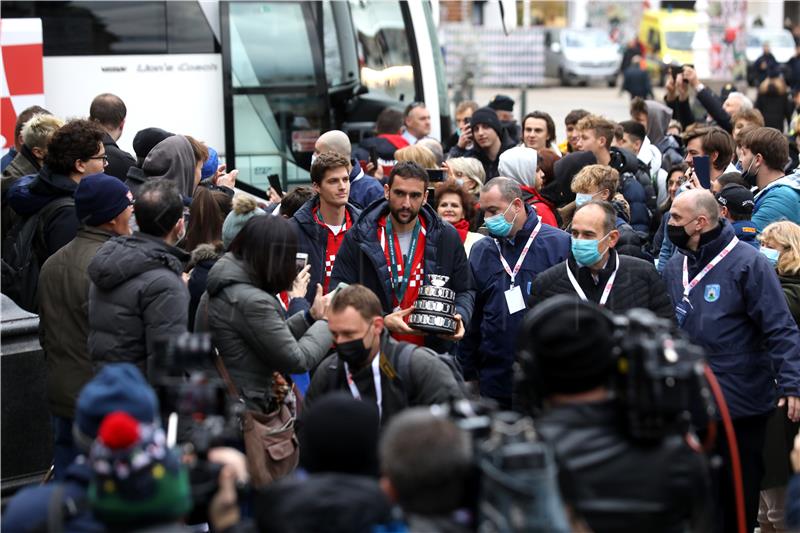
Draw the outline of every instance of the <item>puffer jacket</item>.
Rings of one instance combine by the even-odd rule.
[[[652,217],[656,207],[656,195],[654,186],[646,168],[632,152],[612,146],[610,151],[611,155],[610,166],[618,171],[620,176],[619,190],[629,204],[631,216],[630,225],[643,236],[647,236],[650,232]]]
[[[751,220],[758,230],[762,231],[770,223],[782,220],[788,220],[800,225],[800,173],[783,177],[769,184],[756,194],[754,211]]]
[[[326,321],[313,321],[307,313],[295,314],[287,319],[278,298],[255,286],[245,264],[230,253],[226,253],[212,268],[209,274],[207,291],[199,305],[196,321],[199,330],[208,326],[215,344],[237,386],[242,390],[247,401],[264,410],[271,394],[273,371],[298,374],[314,369],[327,353],[332,344],[332,338]]]
[[[0,188],[2,211],[2,222],[0,222],[0,229],[2,229],[3,235],[7,234],[9,229],[19,220],[19,216],[11,209],[6,196],[12,185],[19,181],[23,176],[35,175],[39,172],[40,166],[28,147],[23,145],[20,153],[17,154],[9,165],[3,170],[0,182]]]
[[[166,338],[173,338],[187,331],[188,319],[189,292],[181,276],[189,254],[170,245],[160,238],[137,232],[130,236],[115,237],[104,244],[89,264],[88,272],[92,282],[89,295],[89,351],[95,366],[116,362],[134,362],[146,376],[148,364],[155,363],[157,342]]]
[[[615,313],[621,313],[636,308],[648,309],[660,317],[674,321],[674,310],[664,283],[651,262],[636,258],[619,254],[612,249],[607,265],[600,271],[598,283],[594,283],[590,270],[585,267],[579,267],[571,253],[566,262],[559,263],[541,274],[534,280],[531,299],[532,306],[559,294],[576,294],[566,272],[568,267],[589,300],[599,304],[606,283],[614,271],[619,261],[619,269],[605,307]]]
[[[189,316],[188,314],[189,326],[189,330],[194,331],[195,316],[201,297],[206,292],[208,274],[213,266],[222,255],[223,251],[221,243],[215,244],[202,244],[197,246],[191,253],[190,259],[185,270],[191,274],[187,285],[190,293]]]

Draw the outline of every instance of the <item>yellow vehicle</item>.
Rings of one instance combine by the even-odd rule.
[[[640,25],[639,38],[644,45],[648,68],[655,72],[662,85],[669,65],[677,65],[694,64],[694,54],[692,48],[692,43],[697,26],[696,13],[690,10],[661,10],[645,11]]]

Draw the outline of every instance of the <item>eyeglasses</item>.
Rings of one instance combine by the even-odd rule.
[[[109,162],[109,159],[107,155],[105,153],[104,155],[98,156],[93,156],[87,159],[102,159],[104,163],[104,166],[107,166]]]

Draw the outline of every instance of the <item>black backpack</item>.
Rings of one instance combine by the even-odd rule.
[[[47,223],[59,209],[75,205],[72,196],[64,196],[53,200],[38,212],[20,220],[13,226],[3,241],[1,255],[2,293],[8,296],[21,308],[32,313],[38,313],[38,303],[37,299],[39,274],[47,254],[44,232]]]
[[[453,375],[453,376],[463,393],[466,389],[461,366],[455,357],[447,353],[443,354],[434,351],[429,348],[420,346],[410,343],[405,343],[397,353],[395,362],[397,374],[406,388],[412,383],[410,366],[413,352],[418,349],[423,350],[446,365]],[[414,391],[408,390],[409,396],[413,396]]]

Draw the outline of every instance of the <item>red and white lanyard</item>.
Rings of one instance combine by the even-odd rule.
[[[509,265],[503,255],[499,241],[494,239],[503,268],[510,277],[512,289],[514,286],[515,278],[519,271],[531,245],[541,229],[542,223],[540,219],[532,232],[523,249],[512,271]]]
[[[724,249],[705,266],[690,282],[688,279],[688,257],[684,257],[683,268],[683,285],[684,289],[682,297],[687,298],[694,287],[698,285],[703,278],[723,259],[730,253],[739,241],[737,237],[734,236],[733,238]]]
[[[605,306],[613,286],[619,267],[619,257],[617,257],[617,263],[614,272],[608,280],[601,296],[599,303],[600,306]],[[588,301],[588,299],[578,282],[571,271],[568,264],[566,264],[567,275],[573,287],[580,298],[584,301]]]
[[[379,417],[382,416],[382,393],[380,375],[380,351],[375,357],[371,365],[373,374],[376,394],[376,401],[379,412]],[[352,375],[346,362],[343,363],[346,378],[351,394],[355,400],[362,400],[361,395],[353,379]]]

